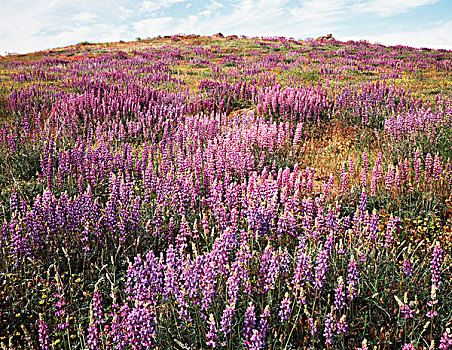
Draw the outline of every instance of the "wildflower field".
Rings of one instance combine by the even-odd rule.
[[[452,349],[452,51],[329,40],[298,41],[281,37],[202,37],[191,35],[102,44],[86,43],[32,54],[0,56],[0,344],[3,349],[443,349]]]

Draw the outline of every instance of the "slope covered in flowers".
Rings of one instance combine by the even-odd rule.
[[[222,38],[174,36],[130,43],[84,44],[27,55],[0,58],[0,342],[11,348],[158,349],[294,349],[298,348],[365,349],[452,349],[451,221],[452,207],[452,51],[377,46],[366,42],[304,41],[282,38]]]

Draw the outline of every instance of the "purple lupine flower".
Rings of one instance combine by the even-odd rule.
[[[44,350],[49,350],[50,348],[50,340],[47,323],[43,320],[43,317],[41,313],[39,316],[38,326],[39,344],[41,349]]]
[[[264,309],[260,317],[259,331],[263,336],[265,339],[265,334],[268,329],[268,318],[270,315],[270,307],[267,305]]]
[[[370,195],[373,197],[377,196],[376,195],[377,178],[377,172],[375,167],[372,171],[372,174],[370,188]]]
[[[321,291],[324,285],[328,271],[329,267],[328,258],[329,260],[327,249],[321,249],[318,253],[316,260],[315,268],[315,273],[314,288],[316,292],[317,292]]]
[[[337,332],[338,335],[343,334],[345,334],[348,330],[348,324],[346,319],[346,315],[344,314],[340,319],[337,324],[336,326]]]
[[[323,183],[325,184],[323,185],[325,198],[328,198],[329,193],[332,188],[333,188],[334,178],[333,174],[330,174],[330,176],[327,184]]]
[[[127,273],[127,280],[125,285],[126,289],[127,299],[133,301],[137,300],[144,301],[156,301],[160,292],[163,290],[163,265],[152,251],[146,254],[144,261],[140,256],[136,256],[133,264],[130,264]]]
[[[245,312],[244,326],[243,330],[245,341],[245,345],[249,345],[249,341],[252,335],[256,322],[255,308],[253,303],[251,301]]]
[[[361,213],[365,213],[368,199],[367,193],[365,189],[366,188],[364,188],[361,195],[360,200],[359,209]]]
[[[108,339],[110,339],[116,345],[119,350],[125,347],[124,340],[123,330],[120,318],[120,310],[118,302],[117,304],[117,299],[116,295],[113,290],[110,295],[113,301],[112,306],[112,310],[110,313],[110,317],[112,317],[111,328],[107,335]]]
[[[390,191],[394,182],[394,166],[391,164],[388,169],[387,175],[385,177],[385,182],[386,190],[389,191]]]
[[[358,293],[357,289],[358,277],[359,274],[358,269],[358,265],[353,255],[352,255],[350,259],[350,261],[348,265],[347,286],[348,295],[347,296],[350,301],[354,300],[357,297]]]
[[[439,157],[439,156],[437,153],[434,158],[433,165],[433,171],[432,169],[433,175],[433,180],[435,180],[435,181],[439,179],[443,172],[443,171]]]
[[[401,179],[402,175],[402,172],[400,170],[401,166],[403,169],[402,163],[399,163],[399,165],[398,169],[396,169],[394,180],[394,186],[396,190],[400,188]]]
[[[377,237],[377,236],[379,229],[379,217],[375,209],[374,210],[371,217],[370,216],[370,221],[368,221],[367,227],[367,231],[369,234],[369,238],[373,243]]]
[[[333,339],[332,338],[335,331],[335,326],[333,314],[331,312],[327,314],[325,322],[325,328],[324,332],[325,342],[326,345],[330,345],[333,343]]]
[[[308,316],[308,322],[310,326],[310,330],[312,337],[313,335],[314,337],[318,330],[317,329],[316,323],[313,317],[310,317],[310,315],[305,308],[305,312]]]
[[[430,153],[429,152],[426,156],[425,161],[425,171],[426,179],[429,183],[430,181],[433,170],[433,162],[432,157]]]
[[[267,333],[268,327],[268,320],[267,320],[270,315],[270,309],[268,305],[267,305],[264,310],[260,317],[259,329],[253,329],[252,334],[252,335],[248,344],[248,349],[253,350],[262,350],[265,345],[266,331]]]
[[[224,309],[220,324],[221,328],[221,330],[225,336],[231,333],[232,322],[235,312],[235,302],[231,300],[230,300],[226,306],[226,308]]]
[[[400,312],[404,315],[405,319],[412,318],[414,317],[414,313],[413,312],[409,306],[407,302],[408,301],[403,302],[403,301],[399,299],[397,295],[394,296],[394,297],[400,309]],[[406,295],[405,294],[405,298],[406,300]]]
[[[343,309],[346,305],[346,297],[344,289],[344,284],[343,277],[341,276],[337,279],[338,285],[335,291],[335,295],[334,310],[339,310]]]
[[[19,210],[19,200],[16,191],[13,191],[10,198],[10,208],[11,212],[15,212]]]
[[[362,172],[361,170],[360,179],[361,185],[363,189],[367,188],[367,173],[363,170]]]
[[[103,315],[102,300],[101,295],[98,289],[99,288],[96,288],[93,296],[92,307],[93,313],[93,317],[95,320],[96,324],[104,324]]]
[[[433,319],[434,317],[438,315],[438,313],[435,308],[435,306],[438,302],[437,295],[438,287],[434,284],[432,284],[431,291],[431,300],[428,301],[427,305],[431,307],[431,309],[427,312],[426,316],[429,318]]]
[[[294,288],[294,297],[296,292],[300,292],[305,284],[310,281],[312,281],[312,263],[310,255],[306,254],[304,250],[305,250],[304,246],[305,244],[304,240],[300,240],[299,247],[298,245],[297,259],[295,264],[294,273],[292,284]],[[300,303],[299,299],[297,302]]]
[[[443,262],[443,251],[439,242],[436,242],[433,251],[431,263],[430,265],[432,277],[432,284],[434,284],[439,287],[440,286],[442,282],[441,283],[442,276],[441,278],[442,271],[441,266]]]
[[[421,166],[420,152],[419,149],[417,149],[415,150],[414,161],[415,179],[416,184],[420,178],[421,170],[420,168]]]
[[[63,330],[67,328],[68,324],[64,321],[61,320],[65,320],[66,313],[65,308],[66,303],[64,299],[64,295],[62,291],[60,292],[55,293],[54,297],[58,299],[58,300],[54,307],[55,311],[55,316],[60,320],[58,324],[57,323],[57,328]]]
[[[281,302],[279,315],[281,319],[281,323],[283,323],[288,320],[289,316],[291,312],[290,306],[291,304],[291,302],[288,291],[287,293],[286,291],[284,299]]]
[[[211,346],[212,348],[216,348],[218,344],[217,341],[218,341],[218,337],[216,323],[215,319],[212,313],[209,316],[208,325],[209,323],[209,331],[206,335],[208,341],[206,343],[207,346]]]
[[[261,293],[265,293],[269,290],[275,288],[275,284],[277,280],[279,275],[280,265],[280,259],[277,253],[271,245],[267,245],[262,255],[261,260],[261,264],[259,272],[260,278],[260,285],[262,289]]]
[[[354,175],[354,169],[355,163],[354,165],[354,160],[355,159],[351,158],[349,160],[348,170],[349,170],[350,177],[351,179]]]
[[[363,171],[366,175],[368,172],[368,155],[367,151],[364,151],[362,156],[363,160]]]
[[[293,148],[295,148],[300,140],[301,139],[301,135],[303,123],[297,123],[296,129],[294,134],[293,143]],[[258,108],[262,106],[258,105]],[[260,112],[259,114],[261,114]]]
[[[440,341],[439,349],[444,350],[448,350],[452,349],[452,336],[450,328],[446,328],[446,329],[441,338]]]
[[[347,191],[348,181],[348,173],[344,171],[341,175],[342,184],[341,191],[341,196],[343,196],[345,195]]]
[[[402,348],[402,350],[413,350],[417,349],[411,344],[413,343],[406,343]]]
[[[137,300],[135,303],[133,308],[129,308],[128,305],[124,305],[121,309],[121,313],[123,318],[123,330],[122,334],[124,337],[124,342],[133,349],[148,349],[154,347],[155,339],[157,332],[157,321],[155,309],[148,301],[141,301]]]
[[[179,267],[177,260],[176,253],[172,245],[170,245],[167,250],[166,255],[167,253],[165,268],[164,292],[164,296],[168,296],[176,292],[177,288],[178,275]]]
[[[380,180],[382,177],[382,166],[381,168],[382,160],[382,155],[383,155],[381,151],[380,151],[377,156],[377,158],[375,162],[375,166],[376,176],[377,180]]]
[[[394,238],[395,234],[399,228],[399,227],[401,223],[401,220],[398,216],[394,217],[391,215],[388,222],[385,237],[385,246],[387,247],[391,247],[394,242]]]
[[[410,258],[405,258],[402,264],[402,268],[405,275],[406,276],[413,276],[413,266],[412,262]]]
[[[89,348],[95,350],[100,349],[101,346],[100,341],[101,330],[99,328],[100,325],[104,323],[102,305],[101,306],[102,301],[101,296],[97,287],[96,286],[91,307],[90,314],[90,324],[88,329],[88,333],[87,342]]]

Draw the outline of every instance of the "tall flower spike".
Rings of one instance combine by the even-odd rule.
[[[315,274],[314,289],[318,292],[322,290],[328,271],[329,265],[328,258],[329,260],[327,249],[321,249],[318,253],[315,266]]]
[[[254,305],[251,301],[245,312],[245,316],[243,334],[244,332],[245,345],[246,345],[250,344],[250,340],[256,323],[256,318]]]
[[[363,154],[363,170],[364,174],[367,174],[368,172],[368,155],[367,151],[364,151]]]
[[[358,265],[353,255],[352,255],[350,259],[350,261],[348,265],[347,286],[348,295],[347,296],[350,301],[354,300],[357,296],[358,295],[357,290],[358,276]]]
[[[340,319],[337,324],[336,326],[337,332],[338,335],[343,334],[345,334],[348,330],[348,324],[346,319],[346,315],[344,314]]]
[[[334,317],[332,313],[331,312],[327,314],[325,322],[325,328],[324,332],[325,342],[326,345],[330,345],[333,343],[333,339],[332,338],[335,330]]]
[[[354,168],[355,166],[354,159],[350,157],[348,166],[349,168],[349,172],[351,179],[354,175]]]
[[[377,196],[376,195],[377,179],[378,180],[377,172],[377,168],[375,168],[372,170],[372,174],[370,188],[370,195],[373,197]]]
[[[342,309],[346,306],[345,299],[346,297],[344,289],[344,283],[343,278],[344,277],[340,276],[337,281],[338,284],[336,289],[335,290],[335,295],[334,310],[338,310]]]
[[[39,316],[38,326],[39,344],[41,349],[44,350],[49,350],[50,348],[50,340],[49,336],[48,327],[46,323],[43,319],[43,317],[41,313]]]
[[[414,314],[408,304],[399,299],[397,295],[394,295],[394,297],[400,309],[400,312],[404,315],[405,319],[412,318],[414,317]]]
[[[441,285],[442,273],[442,269],[441,267],[444,259],[443,256],[443,251],[439,242],[436,242],[433,251],[431,263],[432,284],[434,284],[439,287]]]
[[[290,307],[291,302],[288,291],[287,293],[286,291],[285,296],[281,303],[280,307],[280,311],[278,315],[280,316],[281,322],[282,323],[283,323],[288,320],[289,316],[291,312]]]
[[[207,346],[211,346],[212,348],[216,348],[218,344],[217,341],[218,341],[218,337],[216,323],[215,319],[212,313],[209,316],[208,325],[209,323],[209,331],[206,336],[208,341],[206,343]]]
[[[220,323],[221,327],[221,330],[225,336],[230,333],[231,333],[232,322],[235,312],[235,301],[230,300],[226,306],[226,307],[223,312],[222,318]]]
[[[403,262],[402,265],[403,271],[406,277],[407,276],[412,276],[413,274],[413,266],[412,262],[410,258],[406,257]]]

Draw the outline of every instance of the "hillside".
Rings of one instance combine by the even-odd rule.
[[[301,348],[362,349],[402,349],[452,348],[452,295],[450,266],[452,250],[452,51],[340,41],[328,36],[316,40],[298,41],[281,37],[257,38],[189,35],[113,43],[86,43],[29,54],[0,56],[0,218],[2,222],[0,246],[0,341],[11,348],[177,349],[297,349]]]

